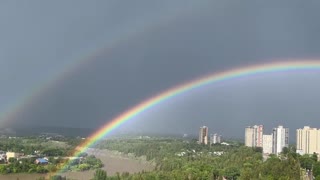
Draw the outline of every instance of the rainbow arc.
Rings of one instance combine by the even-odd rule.
[[[116,129],[123,124],[144,112],[149,109],[154,107],[160,104],[165,101],[184,93],[188,92],[194,89],[206,86],[206,85],[243,77],[252,76],[265,73],[270,73],[292,71],[305,71],[314,70],[319,71],[320,76],[320,60],[304,60],[302,61],[292,61],[278,62],[267,64],[256,65],[247,67],[234,69],[226,71],[219,73],[214,73],[210,75],[188,82],[184,84],[178,85],[159,94],[144,101],[134,106],[108,122],[94,133],[84,142],[77,147],[74,152],[74,156],[78,156],[79,154],[84,152],[94,144],[105,137],[111,132]],[[61,170],[63,170],[68,165],[66,164]]]

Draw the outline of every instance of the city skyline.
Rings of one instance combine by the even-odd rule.
[[[247,126],[245,129],[245,146],[250,147],[258,147],[262,148],[262,152],[266,154],[275,154],[277,155],[281,153],[284,147],[289,147],[289,130],[288,128],[284,128],[282,125],[278,125],[278,127],[273,128],[271,134],[265,134],[263,127],[263,125],[254,125],[252,126]]]
[[[245,127],[245,140],[244,145],[248,147],[261,147],[264,154],[275,154],[277,155],[281,153],[284,147],[289,148],[290,143],[289,142],[290,137],[289,128],[285,128],[284,126],[280,125],[274,128],[272,128],[272,132],[270,134],[266,134],[263,130],[263,125],[254,125]],[[315,153],[319,155],[320,153],[320,129],[316,128],[313,128],[309,126],[303,126],[305,127],[296,129],[296,140],[294,144],[296,149],[296,153],[302,154],[311,154]],[[260,142],[262,142],[262,146],[260,146]],[[262,133],[262,139],[260,136]]]

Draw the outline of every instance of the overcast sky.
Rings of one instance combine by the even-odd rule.
[[[0,125],[4,127],[29,126],[53,126],[97,128],[136,104],[173,86],[207,74],[238,67],[290,59],[303,60],[307,58],[318,58],[320,54],[320,19],[319,1],[300,1],[296,0],[280,1],[217,1],[213,0],[203,1],[171,0],[153,1],[147,0],[129,1],[40,1],[16,2],[9,0],[0,2],[0,80],[1,84],[0,97]],[[123,125],[119,130],[124,131],[179,133],[196,134],[200,126],[207,125],[211,133],[218,132],[225,136],[244,136],[244,126],[258,124],[266,125],[266,133],[270,133],[272,127],[281,124],[290,128],[292,137],[296,128],[308,125],[320,128],[320,71],[277,73],[228,81],[221,84],[213,84],[182,95],[153,108]]]

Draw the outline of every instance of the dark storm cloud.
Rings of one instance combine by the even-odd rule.
[[[317,20],[320,14],[316,8],[319,3],[315,2],[311,3],[292,1],[283,4],[279,2],[250,3],[227,1],[219,2],[211,1],[197,6],[191,13],[145,31],[114,47],[108,49],[46,92],[12,120],[13,124],[28,125],[32,124],[43,125],[87,127],[97,128],[120,113],[145,99],[154,95],[168,88],[206,74],[221,71],[235,67],[274,61],[278,59],[312,57],[318,57],[320,46],[318,32],[320,26]],[[147,131],[150,127],[157,126],[157,131],[166,132],[192,133],[197,131],[199,126],[206,124],[222,134],[232,136],[241,135],[244,126],[261,122],[270,128],[282,123],[293,128],[304,125],[300,119],[310,119],[304,123],[320,127],[315,122],[320,118],[316,110],[318,106],[319,77],[319,73],[296,75],[290,73],[289,75],[269,76],[252,80],[243,84],[233,81],[227,86],[205,88],[190,94],[163,104],[129,123],[132,127],[123,126],[123,129]],[[75,53],[82,50],[89,51],[93,48],[101,48],[102,43],[107,42],[108,33],[114,35],[117,30],[123,32],[123,28],[131,28],[124,25],[116,26],[117,23],[129,22],[135,19],[150,19],[149,14],[160,16],[152,11],[156,8],[158,12],[181,7],[179,3],[158,3],[159,9],[155,5],[142,3],[134,4],[139,10],[132,8],[127,4],[107,2],[104,12],[102,7],[80,5],[68,23],[52,28],[62,33],[51,33],[54,37],[46,40],[52,44],[44,47],[43,55],[36,58],[28,58],[27,64],[34,63],[36,73],[28,78],[37,82],[38,74],[50,75],[37,63],[42,62],[44,67],[53,66],[59,69],[65,64],[54,61],[68,56],[63,56],[63,52],[71,51]],[[67,34],[56,44],[56,36]],[[60,14],[51,12],[54,20]],[[66,13],[72,6],[64,7]],[[31,64],[27,72],[34,70]],[[19,72],[15,73],[10,72],[14,75],[21,75]],[[63,22],[63,15],[58,19]],[[27,71],[22,66],[20,71]],[[17,65],[22,61],[15,60]],[[100,7],[100,12],[94,9]],[[58,49],[57,53],[51,49]],[[49,57],[44,62],[44,57]],[[11,69],[17,66],[13,64]],[[18,82],[17,87],[22,85]]]

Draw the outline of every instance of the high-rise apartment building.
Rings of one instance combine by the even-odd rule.
[[[215,134],[211,134],[210,137],[210,144],[214,144],[221,143],[221,135],[218,135],[216,132]]]
[[[315,128],[311,128],[308,126],[304,126],[304,128],[302,129],[297,129],[297,134],[296,143],[297,147],[296,148],[298,153],[303,154],[308,154],[319,153],[320,151],[320,130]]]
[[[200,127],[199,136],[199,143],[202,144],[208,144],[208,127],[204,126],[202,127]]]
[[[258,125],[260,126],[254,126],[255,128],[255,135],[256,147],[263,147],[263,125]]]
[[[273,139],[272,135],[263,135],[263,153],[266,154],[271,154],[272,152]]]
[[[254,146],[254,142],[253,138],[254,130],[251,126],[249,126],[245,128],[245,146],[252,147]]]
[[[273,154],[277,154],[281,153],[284,147],[289,147],[289,129],[282,126],[278,126],[278,127],[273,129],[272,136],[273,140],[272,151]]]
[[[263,125],[256,125],[252,126],[246,127],[245,132],[245,145],[249,147],[262,147],[263,145]]]

